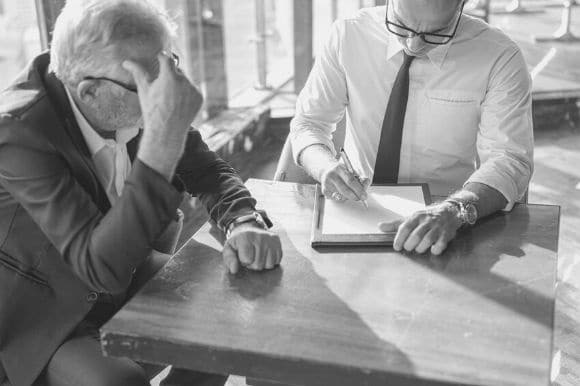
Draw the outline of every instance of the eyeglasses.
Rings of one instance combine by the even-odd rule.
[[[131,92],[135,93],[139,92],[136,86],[117,80],[106,77],[101,77],[85,76],[82,80],[103,80],[111,82]],[[172,52],[171,55],[174,65],[177,69],[179,66],[180,60],[178,55]],[[158,60],[153,61],[152,69],[155,73],[155,77],[157,77],[159,70],[159,64]]]
[[[98,77],[86,76],[82,79],[85,80],[103,80],[111,82],[131,92],[136,93],[138,92],[137,87],[121,81],[116,80],[106,77]]]
[[[418,36],[425,42],[429,44],[440,45],[445,45],[455,36],[461,17],[465,1],[462,1],[461,6],[452,34],[443,34],[431,32],[419,32],[402,25],[393,22],[389,20],[389,0],[386,1],[386,16],[385,21],[388,31],[398,36],[405,38],[411,38]]]

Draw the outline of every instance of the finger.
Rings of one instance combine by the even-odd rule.
[[[331,185],[327,183],[323,185],[321,190],[323,195],[328,198],[332,198],[333,193],[337,192],[336,191],[332,185],[331,187]]]
[[[256,235],[256,237],[253,241],[254,253],[254,263],[248,268],[255,270],[261,270],[266,268],[267,261],[269,256],[269,248],[268,239],[262,235]]]
[[[264,249],[260,248],[256,245],[255,247],[254,245],[254,256],[253,263],[247,267],[250,269],[260,271],[258,270],[263,270],[266,263],[266,259],[267,257],[265,253],[267,251]]]
[[[341,194],[345,199],[358,200],[358,198],[354,193],[347,185],[343,180],[340,170],[345,168],[344,166],[339,164],[331,171],[326,174],[324,181],[323,187],[332,194],[332,192],[336,192]]]
[[[404,221],[399,227],[393,243],[393,248],[397,251],[402,250],[403,246],[411,232],[415,229],[419,222],[418,220],[418,216],[414,215]]]
[[[273,242],[271,242],[267,247],[265,253],[266,255],[264,268],[267,269],[273,269],[277,264],[277,260],[275,247]]]
[[[224,263],[231,274],[236,274],[239,270],[240,265],[238,259],[236,252],[231,246],[227,241],[222,252],[223,259]]]
[[[415,228],[409,235],[403,246],[407,251],[413,251],[419,244],[427,233],[431,229],[432,225],[427,223],[419,223]]]
[[[426,252],[430,247],[436,243],[439,238],[441,233],[439,229],[440,228],[432,228],[424,235],[422,240],[421,241],[417,246],[415,249],[416,252],[422,254]]]
[[[181,75],[181,73],[178,73],[175,69],[174,61],[170,54],[162,50],[157,56],[158,68],[158,76],[155,78],[163,78],[171,76],[175,78]]]
[[[404,221],[400,220],[392,220],[394,221],[379,222],[378,225],[379,230],[382,232],[388,233],[392,232],[396,232],[399,227],[402,223]]]
[[[149,83],[149,76],[146,70],[138,63],[130,60],[126,60],[122,62],[122,67],[131,74],[136,84],[138,89],[141,90],[145,88]]]
[[[440,255],[446,248],[448,244],[448,240],[447,238],[443,233],[431,247],[431,253],[435,255]]]
[[[363,200],[367,199],[366,189],[360,181],[355,175],[351,173],[343,166],[336,169],[341,179],[341,181],[348,190],[354,195],[356,200]]]
[[[362,184],[365,190],[366,191],[371,184],[371,180],[368,178],[362,178],[361,180],[361,184]]]
[[[357,201],[359,200],[359,196],[351,189],[347,183],[343,180],[341,175],[337,175],[335,179],[332,181],[335,187],[337,192],[341,194],[344,198],[350,200]]]
[[[343,201],[347,199],[342,195],[342,194],[338,192],[338,190],[332,182],[328,181],[324,186],[322,190],[323,195],[328,198],[335,201]]]
[[[162,72],[166,72],[173,71],[173,61],[170,57],[170,55],[165,51],[163,51],[158,54],[157,58],[159,63],[159,71]]]
[[[243,233],[241,234],[237,234],[231,237],[228,241],[232,248],[236,253],[238,261],[241,265],[246,267],[252,264],[254,260],[254,254],[253,245],[249,242],[247,233]]]
[[[452,231],[446,230],[448,231],[443,231],[440,236],[436,243],[432,246],[431,251],[434,254],[438,255],[444,252],[444,251],[447,247],[448,243],[455,237],[457,233],[455,230],[450,230]]]
[[[238,258],[241,264],[246,267],[251,267],[255,262],[256,256],[253,245],[250,242],[246,241],[237,249],[238,254]]]
[[[342,202],[346,200],[346,198],[341,194],[335,191],[330,196],[330,197],[332,200]]]

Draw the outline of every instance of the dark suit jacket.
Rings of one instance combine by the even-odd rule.
[[[11,86],[0,95],[0,374],[3,370],[13,385],[31,385],[57,348],[94,305],[95,293],[121,294],[132,280],[132,273],[149,254],[156,239],[175,216],[184,190],[199,197],[206,206],[212,218],[221,226],[225,226],[236,217],[253,211],[255,202],[234,170],[207,147],[197,131],[192,130],[188,137],[185,152],[177,168],[176,177],[171,184],[135,157],[138,139],[129,143],[128,148],[133,165],[120,199],[112,208],[98,180],[90,154],[75,120],[62,84],[54,75],[48,73],[49,55],[45,53],[36,58]]]

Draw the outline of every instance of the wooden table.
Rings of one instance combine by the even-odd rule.
[[[296,385],[416,385],[420,384],[519,385],[548,385],[550,370],[559,220],[559,206],[517,205],[511,213],[495,215],[460,233],[441,257],[397,252],[390,248],[328,249],[316,251],[309,244],[314,189],[311,185],[251,180],[246,184],[276,224],[283,243],[284,257],[282,267],[268,272],[243,272],[231,277],[222,265],[220,235],[207,224],[178,253],[101,331],[104,352],[109,355],[218,373],[232,374]]]

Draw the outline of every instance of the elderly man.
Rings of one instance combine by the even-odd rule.
[[[39,55],[0,98],[0,308],[0,380],[13,385],[149,385],[148,377],[161,369],[124,359],[102,357],[97,330],[172,254],[183,221],[178,209],[184,193],[196,195],[206,206],[213,220],[228,234],[222,257],[228,270],[234,274],[242,265],[254,270],[271,269],[279,265],[282,252],[278,236],[268,230],[266,214],[255,211],[255,202],[233,169],[209,150],[197,131],[189,129],[203,98],[179,68],[170,46],[174,30],[165,13],[143,0],[69,0],[55,24],[51,52]],[[217,385],[226,382],[223,376],[173,370],[166,384]]]
[[[362,176],[375,183],[428,182],[432,194],[448,198],[399,222],[379,224],[383,231],[397,231],[393,249],[440,254],[462,225],[473,225],[477,219],[502,209],[508,210],[525,194],[532,172],[533,137],[531,111],[531,81],[522,55],[517,45],[501,32],[478,20],[462,14],[464,2],[456,0],[388,0],[386,6],[361,10],[353,17],[335,22],[327,42],[321,51],[308,80],[297,101],[296,115],[291,124],[291,138],[295,161],[320,182],[324,193],[338,200],[365,200],[367,183]],[[335,158],[332,140],[333,125],[344,116],[346,110],[345,148],[359,176],[353,175]]]

